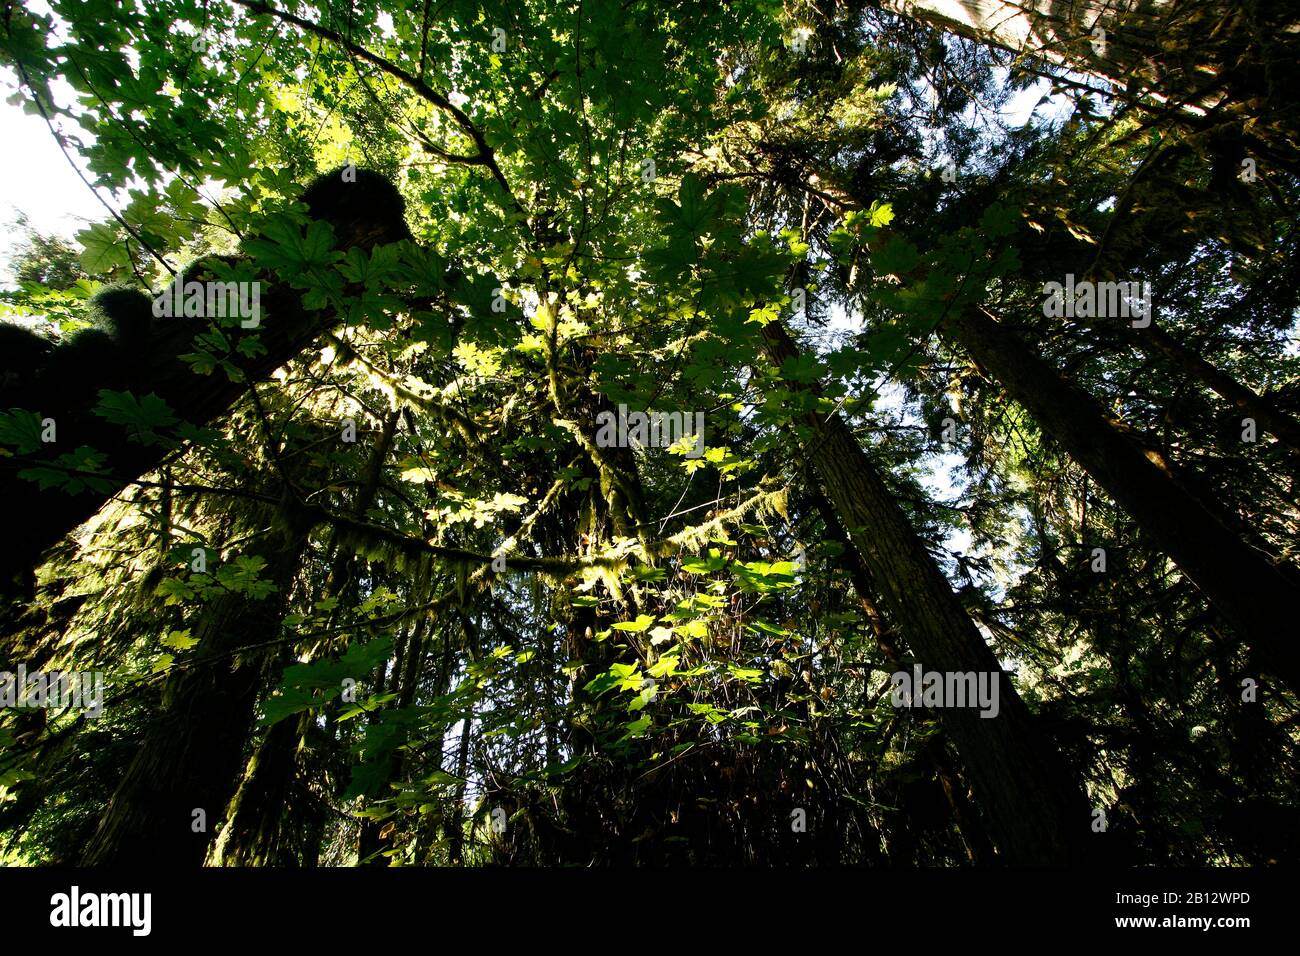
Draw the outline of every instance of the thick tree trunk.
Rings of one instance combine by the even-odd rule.
[[[302,742],[310,729],[311,713],[306,713],[296,720],[285,719],[267,731],[249,762],[239,787],[226,813],[227,822],[214,853],[215,863],[228,866],[278,865],[287,861],[286,838],[292,829],[291,818],[299,824],[298,829],[309,828],[314,822],[311,814],[292,814],[288,799],[298,767],[298,756]],[[361,485],[350,511],[354,518],[362,519],[375,500],[386,459],[392,448],[399,416],[392,411],[385,419],[373,450],[361,475]],[[338,598],[351,590],[354,554],[341,552],[336,543],[334,561],[323,591],[325,596]]]
[[[257,601],[234,591],[218,597],[206,608],[194,629],[200,656],[168,677],[163,693],[162,711],[149,726],[81,860],[81,865],[158,865],[180,867],[202,865],[216,826],[238,783],[245,748],[252,726],[257,695],[274,652],[260,646],[276,638],[286,600],[311,527],[294,521],[289,510],[280,540],[261,553],[267,563],[262,576],[276,584],[277,592]],[[203,810],[203,829],[198,829],[196,810]]]
[[[1065,864],[1083,861],[1090,817],[1082,790],[1066,773],[1057,755],[1038,737],[1030,713],[906,517],[841,416],[813,414],[806,419],[814,434],[805,451],[878,588],[891,620],[896,621],[917,662],[927,671],[993,673],[999,681],[1000,710],[996,718],[984,718],[973,708],[940,708],[941,723],[956,747],[1002,860],[1014,864]],[[767,353],[777,368],[798,355],[798,349],[778,321],[764,327]]]
[[[309,714],[295,719],[285,719],[271,727],[258,745],[226,813],[226,820],[213,855],[213,863],[222,866],[276,866],[291,862],[283,851],[282,831],[292,796],[292,786],[300,745],[308,730]]]
[[[1228,123],[1236,127],[1251,153],[1260,156],[1264,164],[1296,171],[1295,151],[1300,134],[1300,112],[1284,84],[1289,66],[1296,61],[1300,40],[1298,9],[1290,0],[1260,0],[1246,5],[1235,0],[876,0],[877,6],[954,35],[1110,82],[1112,96],[1126,102],[1153,105],[1156,122],[1176,124],[1197,133]]]
[[[1300,652],[1296,645],[1295,609],[1300,606],[1300,589],[1293,578],[1230,530],[1217,515],[1178,481],[1169,464],[1157,452],[1139,446],[1124,423],[1107,414],[1089,395],[1073,385],[982,309],[971,306],[946,321],[944,331],[1016,401],[1027,409],[1042,429],[1088,472],[1200,589],[1238,633],[1291,688],[1300,693]]]
[[[30,409],[55,422],[57,439],[40,460],[0,457],[0,494],[17,520],[8,527],[6,544],[0,556],[0,585],[36,565],[42,552],[84,522],[131,481],[158,466],[168,451],[160,444],[147,445],[133,440],[128,430],[93,413],[99,396],[79,382],[69,389],[42,387],[36,401],[25,401],[22,395],[6,396],[13,404],[42,406]],[[180,420],[202,425],[228,410],[248,390],[246,383],[234,382],[221,371],[201,376],[178,356],[194,351],[194,338],[209,329],[209,319],[177,317],[153,320],[150,345],[142,354],[131,356],[138,369],[132,391],[138,398],[153,393],[164,399]],[[265,350],[257,359],[236,355],[249,381],[261,380],[300,352],[337,319],[332,310],[308,310],[303,307],[300,291],[264,282],[259,326],[250,330],[225,330],[232,343],[241,335],[256,336]],[[387,202],[357,203],[341,202],[322,208],[322,218],[332,224],[339,248],[369,248],[378,243],[393,242],[409,236],[404,221],[391,222],[383,217],[402,205],[394,187],[366,178],[368,187],[393,191]],[[87,488],[76,494],[41,490],[35,482],[20,477],[18,472],[85,445],[107,456],[104,465],[111,487],[99,490]]]
[[[1173,4],[1156,0],[1134,0],[1128,4],[1090,0],[881,0],[880,7],[966,38],[1090,74],[1124,86],[1132,79],[1154,79],[1156,66],[1151,57],[1159,52],[1158,20]],[[1128,15],[1118,12],[1126,7],[1137,11]]]
[[[862,608],[876,636],[877,645],[887,665],[896,671],[906,669],[891,631],[877,605],[877,590],[861,556],[840,524],[833,507],[820,490],[815,488],[809,493],[814,505],[823,518],[826,537],[843,545],[841,561],[853,581]],[[966,787],[948,755],[947,743],[940,726],[938,735],[925,750],[936,775],[936,779],[953,813],[953,821],[966,847],[969,860],[979,866],[995,862],[995,851],[984,826],[966,795]]]

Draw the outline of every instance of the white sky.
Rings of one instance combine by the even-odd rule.
[[[20,236],[15,227],[16,212],[23,211],[37,231],[61,235],[69,240],[88,223],[105,217],[106,211],[76,174],[59,148],[44,119],[38,114],[30,114],[0,99],[0,142],[5,146],[0,152],[0,225],[5,237],[0,243],[0,282],[9,283],[8,266],[13,244]],[[17,76],[11,69],[0,70],[0,89],[6,98],[18,88]],[[73,90],[61,81],[56,81],[51,88],[61,105],[73,102]],[[48,14],[51,10],[43,0],[28,0],[26,7],[34,13]],[[84,170],[84,162],[72,151],[73,157]]]
[[[20,237],[14,226],[17,210],[25,213],[34,228],[43,233],[56,233],[70,239],[90,221],[102,219],[108,214],[88,188],[83,184],[67,161],[42,117],[25,113],[18,107],[0,101],[0,141],[6,145],[0,152],[0,224],[6,238],[0,245],[0,262],[4,264],[6,281],[12,244]],[[3,86],[6,96],[15,89],[12,72],[3,71]],[[76,152],[72,156],[84,167]]]

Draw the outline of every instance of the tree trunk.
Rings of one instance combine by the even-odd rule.
[[[848,571],[858,595],[859,602],[876,636],[877,645],[887,665],[897,671],[905,668],[891,629],[878,608],[877,590],[861,556],[842,527],[830,503],[820,489],[812,488],[810,496],[817,510],[822,516],[827,538],[843,545],[842,566]],[[975,865],[988,865],[995,862],[995,852],[986,830],[966,795],[966,787],[948,755],[947,740],[940,725],[937,736],[926,749],[927,757],[936,774],[936,778],[953,813],[953,821],[967,850],[968,857]]]
[[[282,850],[282,829],[290,800],[299,747],[307,731],[308,714],[295,719],[285,719],[271,727],[257,746],[226,814],[226,821],[213,853],[213,863],[222,866],[267,866],[284,865],[288,862]]]
[[[0,555],[0,587],[31,569],[46,549],[82,524],[131,481],[157,467],[168,452],[163,444],[147,445],[131,439],[128,430],[95,414],[96,389],[81,388],[59,390],[56,383],[25,400],[23,395],[6,396],[14,405],[41,405],[33,410],[56,423],[57,441],[49,445],[48,459],[85,445],[107,455],[104,467],[112,486],[98,490],[87,488],[76,494],[42,491],[37,483],[18,476],[20,471],[47,461],[10,457],[0,458],[0,493],[17,519],[8,529],[6,545]],[[148,349],[131,358],[138,368],[131,391],[138,397],[154,393],[165,400],[179,420],[203,425],[222,414],[247,391],[247,383],[233,381],[221,371],[201,376],[177,356],[193,351],[194,338],[209,329],[209,319],[178,317],[153,321]],[[256,336],[265,350],[256,358],[244,358],[235,352],[249,381],[258,381],[298,354],[337,319],[332,310],[306,310],[298,290],[265,282],[260,323],[254,330],[225,330],[232,342],[242,335]],[[383,202],[367,205],[345,204],[327,209],[322,217],[332,224],[339,248],[369,248],[377,243],[397,241],[407,236],[405,222],[392,223],[378,218]],[[394,193],[391,202],[402,203],[391,184],[385,184]]]
[[[1239,634],[1292,689],[1300,693],[1300,655],[1293,639],[1295,609],[1300,606],[1300,588],[1261,552],[1248,545],[1202,502],[1178,481],[1169,464],[1155,451],[1141,447],[1124,423],[1106,413],[1089,395],[1069,382],[1010,332],[979,307],[964,309],[946,321],[944,331],[1017,402],[1026,408],[1045,432],[1088,472],[1200,589]]]
[[[273,651],[257,646],[274,640],[311,526],[293,519],[291,509],[286,509],[281,539],[261,552],[267,563],[262,576],[276,584],[276,592],[258,601],[230,591],[212,600],[194,628],[200,657],[169,675],[163,693],[162,711],[148,728],[82,858],[81,865],[154,865],[186,867],[202,865],[216,825],[235,789],[268,659],[279,658]],[[203,810],[205,825],[200,830],[195,811]]]
[[[1133,79],[1153,81],[1156,65],[1150,58],[1159,53],[1158,3],[1147,0],[1124,5],[1141,11],[1127,16],[1115,10],[1120,4],[1093,0],[883,0],[878,6],[947,32],[1108,80],[1121,86]],[[1105,30],[1104,45],[1101,34],[1093,31]]]
[[[226,815],[226,822],[213,857],[219,865],[241,866],[276,865],[285,862],[289,810],[288,799],[298,767],[298,754],[313,717],[309,711],[298,718],[280,721],[267,731],[250,760]],[[392,411],[383,422],[375,446],[360,476],[361,484],[350,512],[356,519],[364,518],[376,497],[384,463],[392,447],[399,415]],[[341,552],[336,540],[334,561],[323,591],[325,596],[338,598],[351,589],[354,554]],[[312,823],[310,813],[296,817],[305,828]]]
[[[1263,0],[1245,5],[1234,0],[877,0],[878,6],[934,28],[1035,60],[1110,82],[1110,96],[1129,103],[1148,101],[1158,122],[1176,124],[1196,134],[1231,123],[1249,151],[1270,165],[1297,172],[1295,156],[1300,120],[1293,95],[1283,85],[1287,68],[1296,61],[1300,44],[1296,8],[1290,0]]]
[[[940,720],[960,756],[1003,862],[1060,865],[1082,861],[1090,818],[1083,792],[1067,775],[1057,755],[1039,739],[1028,710],[894,498],[840,415],[810,414],[806,420],[814,432],[806,452],[880,592],[890,619],[897,622],[918,663],[927,670],[997,674],[1000,708],[997,718],[983,718],[972,708],[941,708]],[[767,352],[776,368],[799,356],[797,348],[778,321],[764,327]]]

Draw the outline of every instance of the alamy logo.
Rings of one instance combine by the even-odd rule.
[[[54,927],[131,927],[134,936],[148,936],[151,931],[151,893],[81,893],[78,886],[73,885],[69,893],[56,893],[51,898],[50,924]]]
[[[260,321],[260,281],[244,282],[191,281],[183,283],[179,277],[153,300],[153,314],[155,318],[189,317],[206,318],[238,317],[242,328],[257,328]]]
[[[1067,274],[1065,283],[1047,282],[1041,288],[1048,295],[1043,304],[1043,316],[1054,318],[1132,318],[1133,328],[1147,328],[1152,322],[1152,298],[1150,282],[1096,282],[1088,281],[1074,282],[1074,274]]]
[[[685,439],[693,439],[693,445],[685,456],[696,460],[702,456],[704,448],[704,416],[702,412],[692,413],[628,412],[625,405],[619,404],[616,418],[614,412],[608,410],[597,413],[596,422],[600,427],[596,436],[596,445],[601,448],[638,446],[667,448]]]
[[[912,672],[900,671],[891,675],[892,703],[895,708],[939,707],[946,708],[980,708],[980,718],[995,718],[999,711],[999,674],[995,672],[951,672],[923,671],[920,664],[915,664]]]
[[[104,676],[102,672],[28,672],[25,665],[19,664],[16,673],[0,670],[0,708],[45,708],[64,709],[70,707],[85,710],[88,717],[96,718],[102,715],[104,691]]]

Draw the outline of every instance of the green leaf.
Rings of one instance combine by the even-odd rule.
[[[41,435],[42,431],[41,418],[37,413],[18,409],[13,409],[0,414],[0,444],[13,447],[19,455],[29,455],[41,448],[42,444]]]
[[[261,726],[270,726],[293,714],[319,707],[341,694],[344,686],[343,681],[348,678],[358,682],[374,671],[379,662],[387,659],[392,649],[391,638],[379,638],[363,644],[354,644],[337,660],[326,658],[306,664],[296,664],[286,668],[281,685],[277,692],[264,701]]]
[[[873,253],[871,258],[874,269],[879,273],[887,275],[904,276],[912,272],[921,262],[921,255],[912,243],[897,235],[892,235],[879,250]]]
[[[116,226],[103,223],[98,223],[77,233],[76,238],[83,248],[80,258],[81,265],[91,276],[110,272],[117,268],[130,266],[130,256]]]
[[[183,651],[195,646],[200,642],[197,638],[192,637],[189,629],[183,630],[172,630],[166,636],[161,639],[161,643],[165,646],[177,651]]]
[[[895,217],[891,204],[874,201],[868,211],[870,227],[883,227],[892,223]]]
[[[101,494],[110,494],[119,487],[119,482],[109,477],[99,477],[109,475],[105,466],[108,456],[87,446],[81,446],[75,451],[58,456],[49,466],[37,466],[19,471],[19,477],[37,482],[41,490],[60,489],[69,494],[76,495],[88,489]]]
[[[158,430],[172,426],[179,422],[168,404],[154,392],[138,400],[129,392],[116,392],[106,389],[99,392],[100,400],[94,410],[95,414],[110,422],[129,427],[129,440],[146,445],[163,444],[164,440],[158,434]]]
[[[980,222],[981,231],[990,238],[998,238],[1010,235],[1015,231],[1017,217],[1015,212],[1000,203],[994,203],[987,208],[982,215]]]
[[[612,625],[615,630],[638,633],[643,632],[649,628],[656,620],[653,615],[638,615],[636,620],[632,622],[620,622]]]

